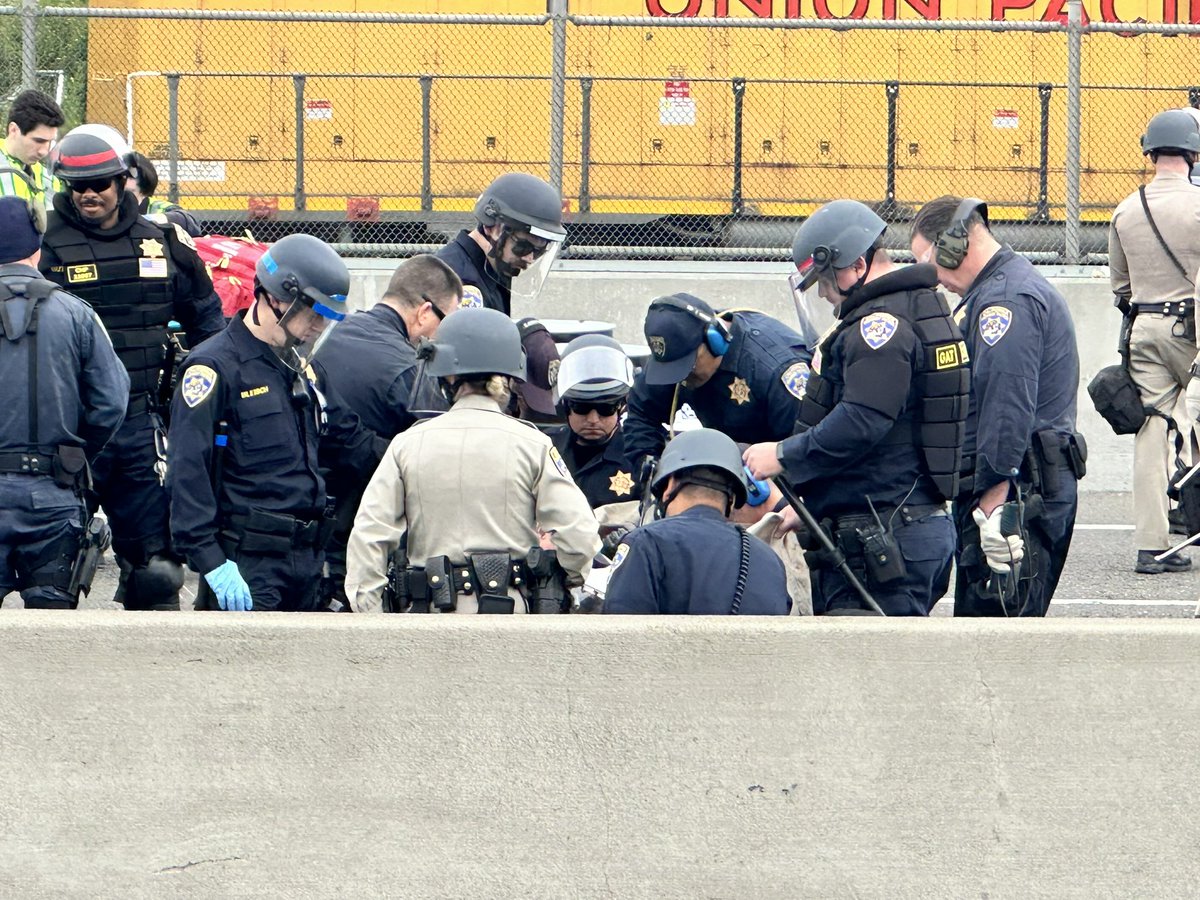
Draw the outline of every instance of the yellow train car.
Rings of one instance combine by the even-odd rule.
[[[859,20],[1053,21],[1065,19],[1065,0],[570,0],[571,15],[829,20],[829,29],[608,26],[568,26],[562,160],[564,197],[577,221],[638,222],[665,216],[799,217],[836,196],[914,205],[946,192],[981,194],[992,202],[994,214],[1014,220],[1061,220],[1065,198],[1067,38],[1061,33],[867,30],[852,27]],[[188,206],[229,217],[263,214],[369,220],[466,210],[489,179],[513,167],[546,174],[550,157],[552,26],[103,18],[90,23],[88,114],[91,120],[126,124],[138,149],[161,161],[170,155],[171,86],[175,86],[179,188]],[[1194,38],[1097,34],[1084,37],[1082,198],[1086,217],[1100,222],[1143,176],[1137,138],[1154,111],[1188,103],[1197,44]],[[541,15],[546,0],[414,0],[404,3],[346,0],[102,0],[96,5],[175,9]],[[1085,0],[1086,14],[1099,21],[1184,21],[1200,18],[1200,1]]]

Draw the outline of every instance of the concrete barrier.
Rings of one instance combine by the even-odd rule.
[[[1195,851],[1200,705],[1197,625],[1191,622],[554,619],[54,613],[23,612],[1,615],[0,893],[7,897],[651,897],[658,898],[1195,897],[1200,890],[1200,864]]]
[[[558,318],[601,319],[615,323],[615,338],[624,342],[643,342],[642,325],[646,308],[654,297],[681,291],[692,292],[719,308],[753,307],[791,324],[796,319],[786,280],[795,267],[785,263],[649,262],[633,261],[564,261],[556,267],[535,304],[514,303],[514,314]],[[1131,489],[1133,437],[1117,437],[1094,411],[1085,387],[1098,370],[1119,360],[1116,352],[1120,318],[1112,306],[1107,267],[1047,266],[1040,269],[1066,297],[1076,326],[1081,362],[1078,426],[1091,444],[1090,473],[1080,485],[1082,490],[1126,491]],[[355,306],[371,303],[383,293],[396,260],[352,260],[354,279],[351,301]]]

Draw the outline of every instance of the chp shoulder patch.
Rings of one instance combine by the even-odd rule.
[[[1002,306],[992,306],[983,310],[979,318],[979,332],[981,337],[988,346],[994,346],[1006,333],[1011,325],[1013,316],[1011,310]]]
[[[610,568],[610,574],[616,570],[627,558],[630,548],[628,543],[622,542],[617,548],[614,554]]]
[[[482,292],[478,286],[464,283],[462,299],[460,303],[460,308],[482,308],[484,304]]]
[[[217,373],[210,367],[198,364],[190,366],[185,370],[181,384],[181,394],[187,406],[193,408],[206,399],[211,393],[217,383]]]
[[[895,334],[898,323],[897,318],[887,313],[873,313],[863,318],[860,322],[860,332],[863,339],[870,349],[877,350],[886,344]]]
[[[810,374],[810,369],[808,363],[800,362],[789,367],[781,376],[781,380],[788,392],[798,399],[803,399]]]
[[[552,462],[563,477],[570,479],[571,477],[569,470],[561,456],[556,448],[552,446],[549,450],[549,455]]]
[[[184,245],[193,251],[197,249],[194,241],[190,234],[177,223],[172,223],[176,238]]]

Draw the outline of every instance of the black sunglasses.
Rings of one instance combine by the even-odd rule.
[[[90,190],[98,194],[107,190],[114,184],[115,180],[113,177],[102,178],[71,180],[68,184],[72,192],[82,194]]]
[[[430,304],[432,310],[437,317],[439,321],[444,320],[447,314],[442,310],[438,306],[428,295],[422,294],[422,299]]]
[[[571,413],[584,417],[594,410],[602,418],[616,415],[621,407],[621,402],[600,402],[568,400],[567,407]]]
[[[549,242],[538,245],[527,239],[515,237],[511,240],[510,247],[514,255],[518,258],[532,255],[534,259],[540,258],[549,248]]]

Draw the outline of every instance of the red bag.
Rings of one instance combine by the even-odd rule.
[[[256,263],[270,246],[254,240],[250,237],[236,238],[217,235],[194,238],[197,252],[206,265],[216,291],[221,299],[223,312],[227,318],[252,305],[254,301],[254,280]]]

